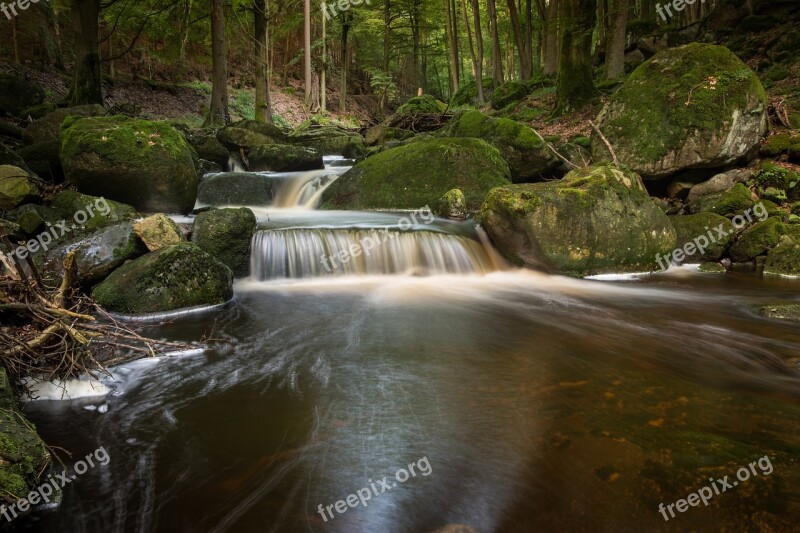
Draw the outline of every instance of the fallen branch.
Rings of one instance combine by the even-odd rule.
[[[576,165],[563,156],[549,143],[539,134],[539,132],[532,128],[531,128],[537,136],[554,154],[568,165],[575,169],[580,168]]]
[[[619,161],[611,145],[607,139],[595,124],[592,121],[588,121],[590,125],[600,138],[605,145],[609,152],[612,157],[612,160],[615,165],[619,165]]]

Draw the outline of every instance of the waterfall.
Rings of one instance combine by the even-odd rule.
[[[479,274],[501,269],[501,262],[494,252],[479,241],[467,237],[432,231],[404,231],[381,229],[351,229],[305,228],[301,229],[261,230],[253,236],[251,250],[251,276],[257,280],[309,278],[309,277],[405,274],[423,275],[444,274]]]

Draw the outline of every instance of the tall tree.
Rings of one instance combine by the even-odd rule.
[[[531,78],[531,73],[529,45],[526,45],[525,39],[523,33],[515,0],[507,0],[511,25],[519,57],[520,79],[527,80]]]
[[[593,32],[596,20],[596,0],[561,0],[561,11],[559,19],[563,26],[562,42],[559,57],[558,73],[556,87],[556,106],[553,114],[558,115],[579,108],[597,94],[593,81],[592,57],[591,53]]]
[[[476,47],[477,53],[476,82],[479,104],[485,103],[484,89],[483,84],[483,58],[484,54],[483,45],[483,40],[480,16],[480,9],[478,0],[472,0],[472,5],[475,31]]]
[[[553,76],[557,73],[559,52],[559,2],[566,0],[549,0],[546,12],[544,48],[544,64],[543,73],[547,76]]]
[[[311,0],[304,0],[304,71],[305,93],[305,104],[307,109],[311,107],[312,101],[312,86],[311,49]]]
[[[212,48],[212,84],[211,105],[205,124],[209,126],[220,126],[228,124],[230,120],[228,108],[227,75],[228,75],[225,27],[224,4],[223,0],[212,0],[211,26]]]
[[[70,105],[97,104],[103,104],[101,70],[100,66],[101,60],[98,39],[100,4],[100,0],[71,0],[72,26],[75,50],[75,63],[72,82],[68,97]]]
[[[328,62],[327,39],[326,16],[321,16],[321,28],[322,34],[321,38],[322,44],[322,61],[320,77],[320,97],[321,101],[320,106],[321,112],[324,113],[327,111],[327,93],[326,95],[327,88],[326,84],[327,84],[326,74]]]
[[[503,82],[502,54],[499,37],[497,14],[495,0],[487,0],[487,10],[489,18],[490,31],[492,42],[492,50],[493,84],[496,89]]]
[[[348,43],[348,36],[354,15],[348,10],[340,13],[342,29],[341,38],[341,60],[342,64],[341,68],[340,85],[340,95],[339,112],[346,112],[347,83],[349,71],[349,65],[350,61]]]
[[[611,6],[609,26],[606,44],[606,79],[614,79],[624,74],[624,58],[629,4],[629,0],[609,0]]]
[[[271,123],[272,119],[270,84],[269,41],[269,25],[268,0],[253,0],[255,49],[255,120]]]
[[[446,32],[450,62],[449,61],[450,77],[450,95],[454,94],[458,87],[460,81],[459,58],[458,51],[457,28],[456,23],[457,17],[457,13],[451,0],[444,0],[446,20]]]

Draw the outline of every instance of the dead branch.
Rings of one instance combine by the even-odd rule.
[[[598,135],[608,150],[611,156],[612,156],[612,160],[615,165],[619,165],[619,161],[611,145],[608,140],[599,129],[592,121],[589,121],[589,124]]]

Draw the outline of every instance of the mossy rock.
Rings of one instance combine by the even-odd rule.
[[[22,110],[19,114],[21,118],[37,120],[50,113],[56,110],[55,104],[51,103],[43,103],[26,108]]]
[[[491,108],[497,110],[501,110],[512,104],[520,101],[526,97],[530,91],[529,86],[524,83],[515,81],[509,81],[500,85],[493,92],[491,98]]]
[[[791,150],[800,151],[800,132],[782,132],[768,138],[761,148],[761,154],[768,157],[775,157],[787,153]]]
[[[316,149],[324,155],[342,155],[347,148],[353,144],[358,145],[365,146],[363,137],[357,133],[353,132],[334,126],[321,126],[317,127],[299,128],[294,131],[288,136],[287,140],[292,144]]]
[[[5,369],[0,368],[0,491],[4,503],[8,505],[25,496],[38,485],[40,473],[45,471],[50,463],[51,457],[44,444],[36,432],[35,427],[18,408]]]
[[[475,106],[479,105],[478,98],[478,93],[476,80],[471,77],[461,83],[451,99],[451,106],[455,107],[466,106]],[[485,100],[490,101],[493,90],[493,79],[485,75],[482,79],[484,96]]]
[[[789,169],[775,164],[771,162],[763,162],[749,183],[762,195],[769,189],[772,188],[784,191],[786,196],[786,201],[794,201],[800,199],[800,174]]]
[[[419,114],[435,114],[442,113],[447,107],[447,105],[437,100],[430,94],[413,97],[400,106],[392,116],[389,121],[389,126],[395,126],[404,116]]]
[[[54,141],[60,141],[60,130],[63,123],[68,117],[92,117],[103,116],[106,112],[102,105],[93,104],[66,108],[61,108],[53,111],[36,120],[25,129],[23,135],[23,140],[28,144],[36,144]]]
[[[257,224],[255,216],[251,210],[246,208],[228,208],[224,209],[215,209],[198,214],[195,220],[192,236],[192,242],[228,266],[236,277],[243,277],[248,275],[250,258],[250,243]]]
[[[491,118],[474,109],[457,114],[447,126],[439,131],[438,135],[445,137],[467,137],[485,140],[497,148],[508,164],[511,175],[512,182],[516,183],[534,181],[551,176],[561,162],[531,128],[507,118]]]
[[[468,214],[465,197],[463,193],[460,189],[453,189],[444,194],[436,203],[433,208],[433,213],[440,217],[459,220],[467,218]]]
[[[497,149],[482,140],[469,138],[432,138],[413,142],[381,152],[358,163],[349,171],[335,181],[323,194],[323,207],[339,209],[414,209],[432,205],[449,190],[458,188],[464,193],[468,210],[477,210],[491,188],[509,183],[510,173],[507,164]]]
[[[677,215],[669,217],[670,221],[675,229],[677,238],[676,243],[676,248],[683,248],[686,243],[693,242],[696,247],[700,245],[707,246],[703,253],[692,256],[691,262],[712,262],[720,260],[733,240],[735,232],[732,222],[728,219],[720,215],[708,212],[702,212],[694,215]],[[724,232],[722,236],[718,233],[717,228]]]
[[[763,306],[757,309],[758,314],[766,318],[800,322],[800,305],[796,304],[788,304],[786,305],[777,305]]]
[[[730,255],[733,260],[737,262],[745,262],[764,254],[777,245],[781,241],[781,237],[787,233],[787,226],[779,220],[774,218],[771,218],[757,223],[743,233],[732,247],[730,251]]]
[[[54,197],[51,206],[65,214],[73,228],[77,223],[89,230],[96,229],[112,223],[132,219],[137,217],[136,211],[132,206],[98,197],[83,194],[70,190],[66,190],[59,193]],[[83,212],[87,217],[85,222],[81,222],[83,215],[75,215]]]
[[[764,267],[764,274],[770,274],[792,276],[800,276],[800,232],[795,231],[792,235],[786,235],[781,237],[777,245],[772,248],[768,253]],[[796,228],[798,226],[791,226]]]
[[[710,194],[692,200],[689,204],[690,212],[694,214],[701,212],[709,212],[731,217],[742,213],[747,209],[752,207],[754,203],[750,189],[741,183],[737,183],[728,191]]]
[[[255,206],[265,206],[273,204],[273,180],[264,176],[251,173],[231,172],[225,172],[206,177],[201,181],[198,192],[198,204],[212,206],[246,205]]]
[[[544,269],[575,276],[583,276],[608,272],[639,272],[657,270],[656,257],[669,252],[675,248],[676,234],[668,218],[651,200],[638,176],[627,169],[608,164],[601,164],[571,171],[563,179],[549,182],[498,187],[490,192],[481,209],[480,219],[499,251],[515,265]]]
[[[180,243],[185,240],[183,234],[177,224],[170,218],[163,214],[157,214],[137,221],[133,224],[133,228],[136,235],[147,248],[150,251],[155,251],[162,248]]]
[[[44,103],[45,94],[42,88],[30,81],[19,77],[7,74],[0,74],[0,111],[4,111],[16,116],[23,110],[32,106]]]
[[[8,165],[17,167],[27,171],[30,171],[23,159],[14,151],[2,144],[0,144],[0,166]]]
[[[46,222],[52,225],[57,224],[63,217],[63,213],[56,209],[36,204],[24,204],[13,210],[8,213],[8,217],[17,223],[20,227],[27,235],[31,236],[45,229]]]
[[[263,122],[252,120],[242,120],[228,126],[219,130],[217,134],[218,141],[227,148],[231,150],[237,150],[240,148],[251,148],[257,146],[272,144],[282,144],[286,142],[286,134],[277,126]]]
[[[17,150],[17,154],[24,159],[28,167],[41,178],[55,182],[60,183],[64,181],[63,169],[60,160],[60,143],[57,139],[45,142],[24,146]]]
[[[759,79],[744,63],[724,46],[694,43],[660,52],[637,68],[626,80],[620,89],[610,97],[597,119],[597,125],[608,140],[619,159],[647,179],[658,179],[682,170],[721,167],[751,156],[756,149],[767,127],[767,97]],[[608,160],[610,156],[604,142],[595,134],[592,138],[592,150],[595,161]]]
[[[33,180],[28,172],[18,167],[3,164],[0,168],[0,211],[7,211],[12,209],[36,198],[39,193],[39,188]]]
[[[391,141],[400,141],[408,139],[414,136],[414,132],[400,128],[394,128],[384,125],[376,125],[367,129],[365,133],[365,144],[370,147],[375,146],[380,146]]]
[[[189,307],[220,304],[229,300],[233,294],[233,273],[228,267],[192,243],[182,243],[163,248],[145,255],[120,267],[93,289],[92,295],[98,303],[109,311],[132,314],[142,314],[167,311]]]
[[[251,171],[268,171],[281,172],[304,171],[323,169],[324,165],[322,154],[316,149],[293,145],[274,144],[254,147],[249,150],[247,157]]]
[[[219,141],[215,135],[208,134],[202,135],[195,135],[191,137],[191,143],[200,159],[213,162],[223,167],[227,164],[230,153],[228,149]]]
[[[67,182],[74,184],[84,193],[101,196],[131,205],[144,212],[188,213],[195,204],[198,183],[192,150],[182,134],[168,125],[160,122],[130,119],[126,117],[94,117],[65,121],[62,126],[61,145],[61,161]]]

